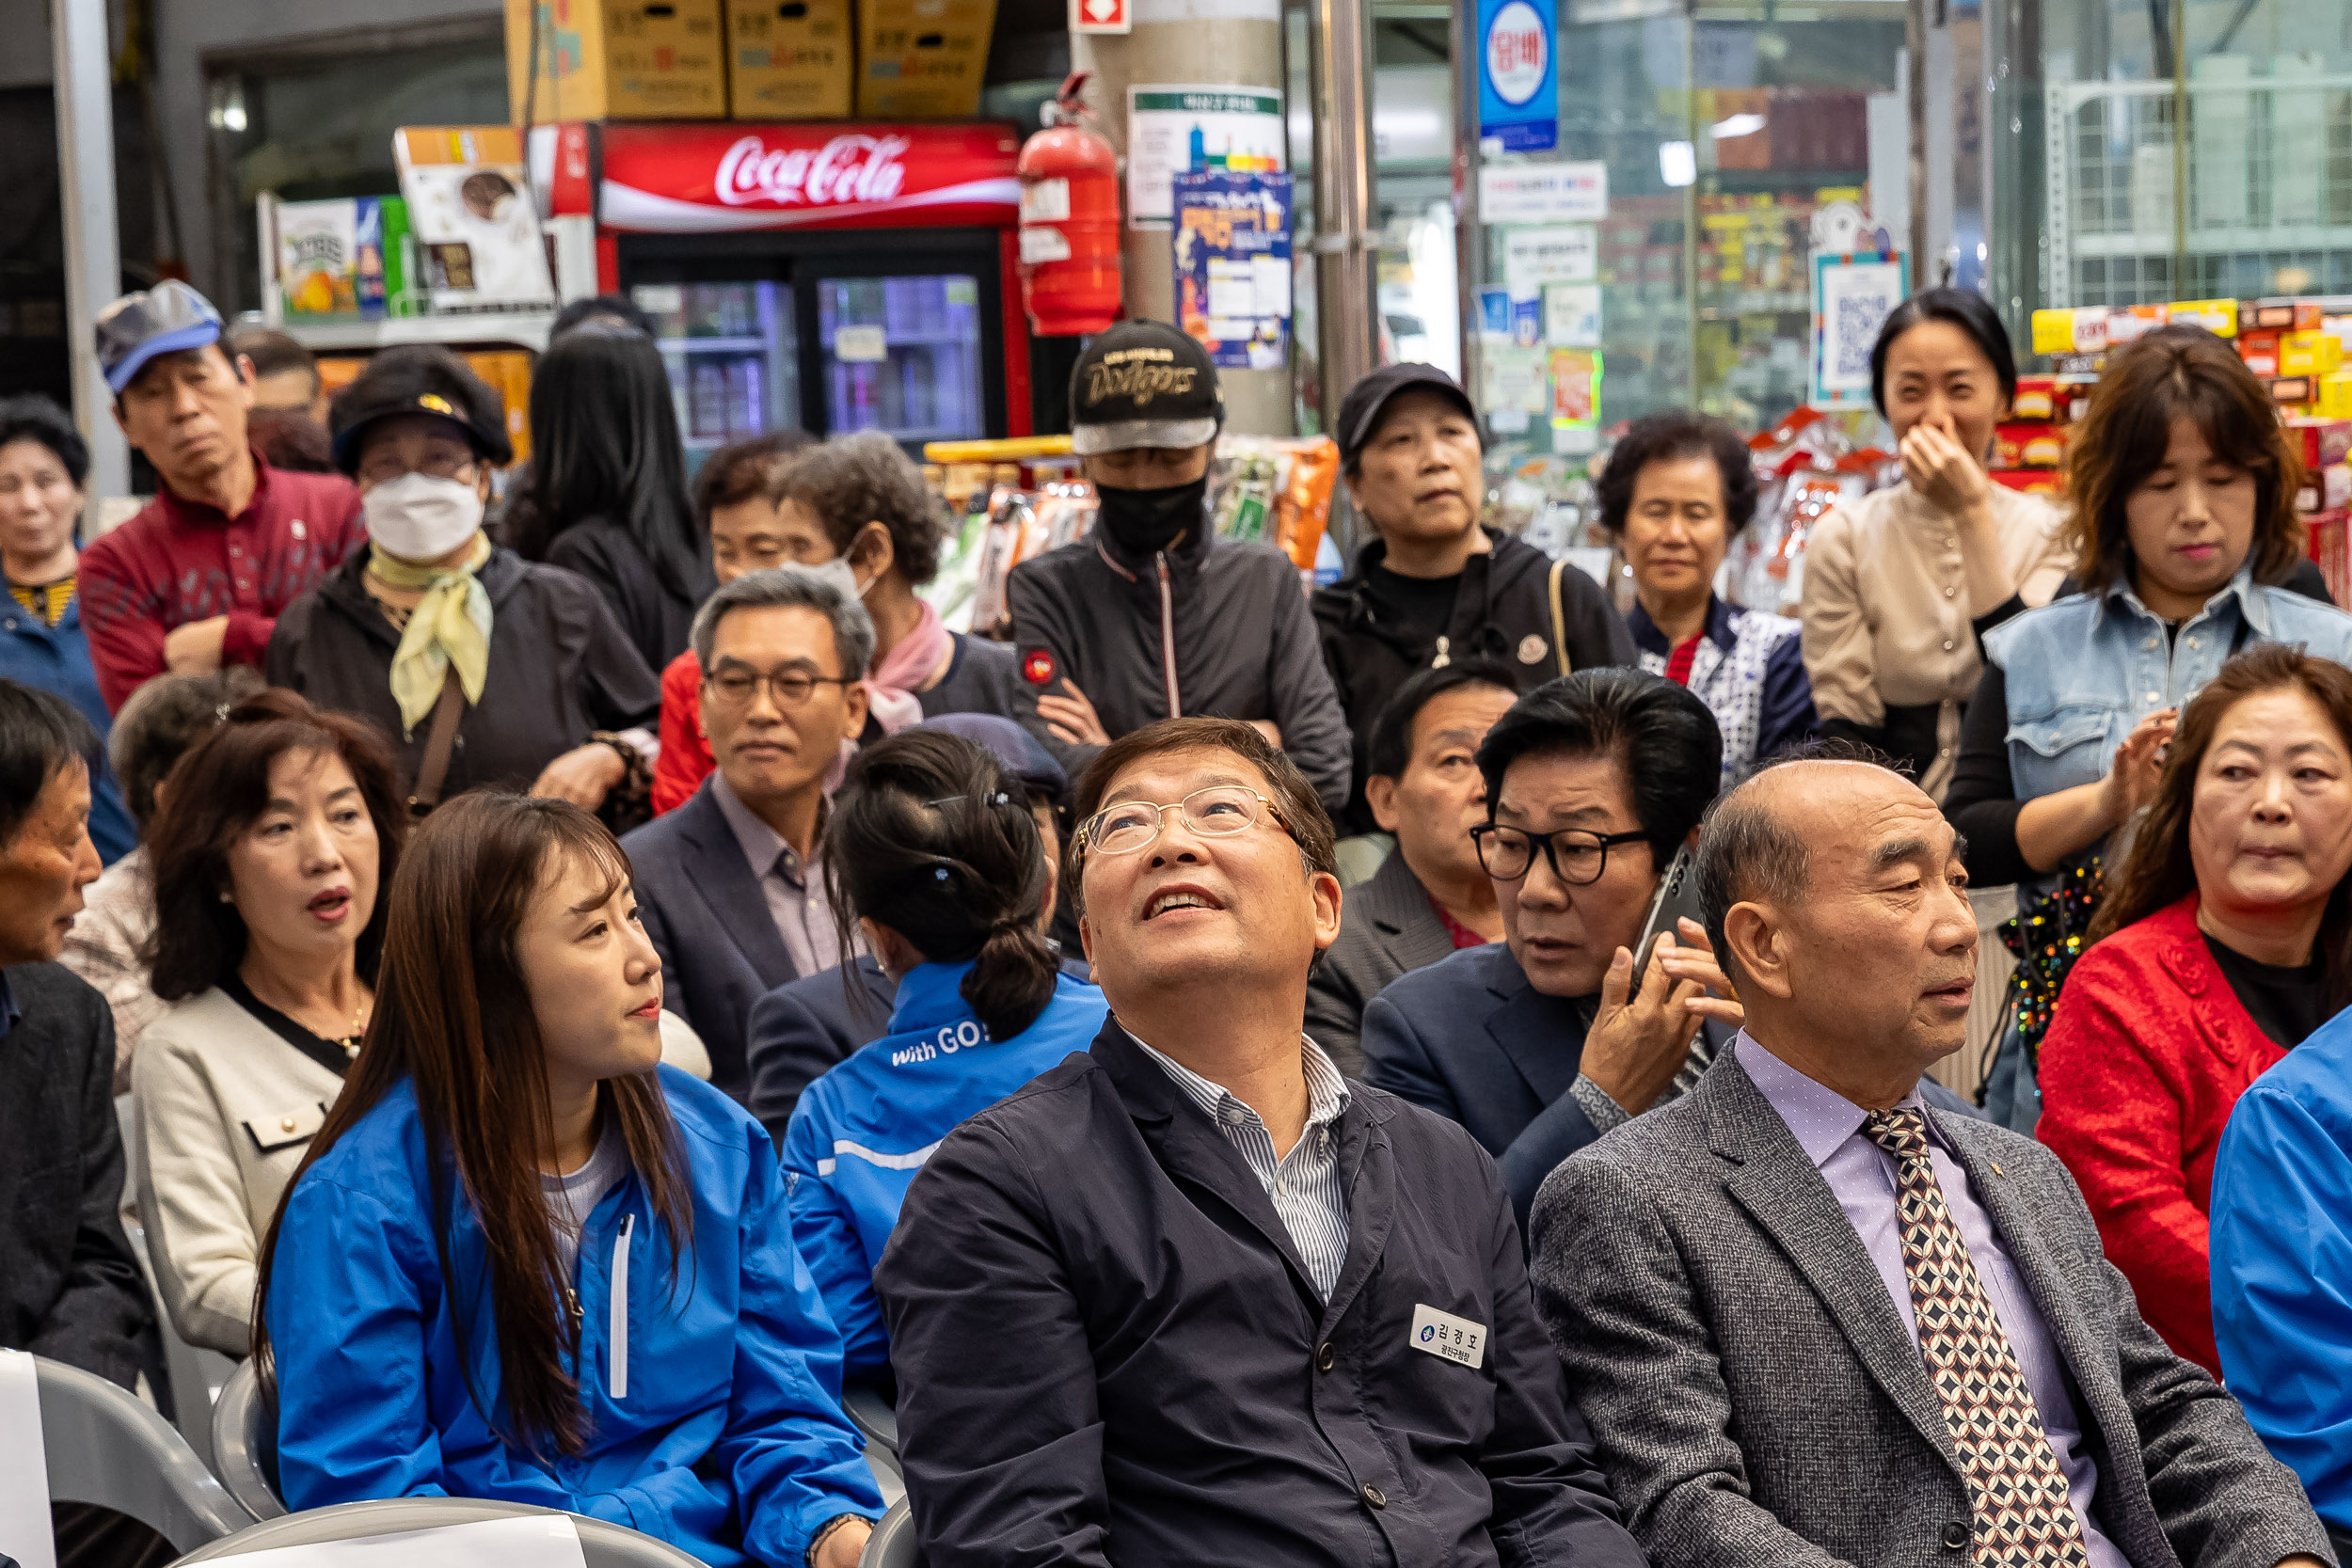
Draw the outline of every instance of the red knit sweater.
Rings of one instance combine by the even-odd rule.
[[[2195,925],[2198,897],[2194,894],[2093,945],[2068,975],[2039,1059],[2043,1109],[2036,1136],[2060,1156],[2077,1180],[2097,1224],[2107,1257],[2133,1285],[2141,1313],[2176,1352],[2220,1376],[2210,1303],[2208,1215],[2216,1153],[2234,1102],[2253,1080],[2286,1054],[2247,1015]]]

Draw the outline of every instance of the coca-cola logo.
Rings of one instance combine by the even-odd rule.
[[[780,205],[831,205],[883,201],[896,198],[904,184],[906,169],[899,160],[910,145],[905,136],[848,134],[836,135],[818,148],[769,149],[758,135],[746,135],[730,146],[718,164],[715,181],[717,199],[732,207],[765,202]]]

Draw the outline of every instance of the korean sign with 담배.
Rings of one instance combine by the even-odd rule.
[[[1203,343],[1220,368],[1276,370],[1283,367],[1291,309],[1290,175],[1207,170],[1180,173],[1172,181],[1174,289],[1177,325]]]

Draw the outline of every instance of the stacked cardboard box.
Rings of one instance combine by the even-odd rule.
[[[2352,455],[2352,420],[2296,415],[2286,420],[2289,435],[2302,460],[2306,478],[2297,499],[2309,532],[2308,554],[2320,567],[2332,597],[2339,606],[2352,609],[2352,541],[2346,526],[2352,515],[2352,468],[2346,466]]]

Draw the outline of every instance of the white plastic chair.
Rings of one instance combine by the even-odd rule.
[[[215,1469],[227,1492],[257,1521],[274,1520],[289,1513],[275,1485],[277,1440],[274,1413],[262,1394],[254,1362],[249,1359],[236,1367],[213,1407],[211,1433]]]
[[[184,1440],[161,1415],[133,1394],[92,1373],[45,1358],[35,1358],[42,1439],[50,1498],[101,1505],[146,1524],[184,1552],[246,1528],[253,1520],[207,1470]]]
[[[272,1549],[388,1535],[517,1516],[550,1514],[557,1512],[511,1502],[454,1497],[417,1497],[358,1502],[293,1513],[255,1525],[181,1558],[175,1568]],[[698,1560],[667,1543],[614,1524],[574,1514],[573,1519],[587,1568],[703,1568]]]
[[[845,1386],[843,1398],[844,1413],[871,1447],[878,1447],[896,1458],[898,1449],[898,1427],[895,1409],[874,1385],[857,1384]]]
[[[922,1560],[909,1503],[902,1499],[892,1505],[875,1528],[860,1558],[859,1568],[920,1568]]]

